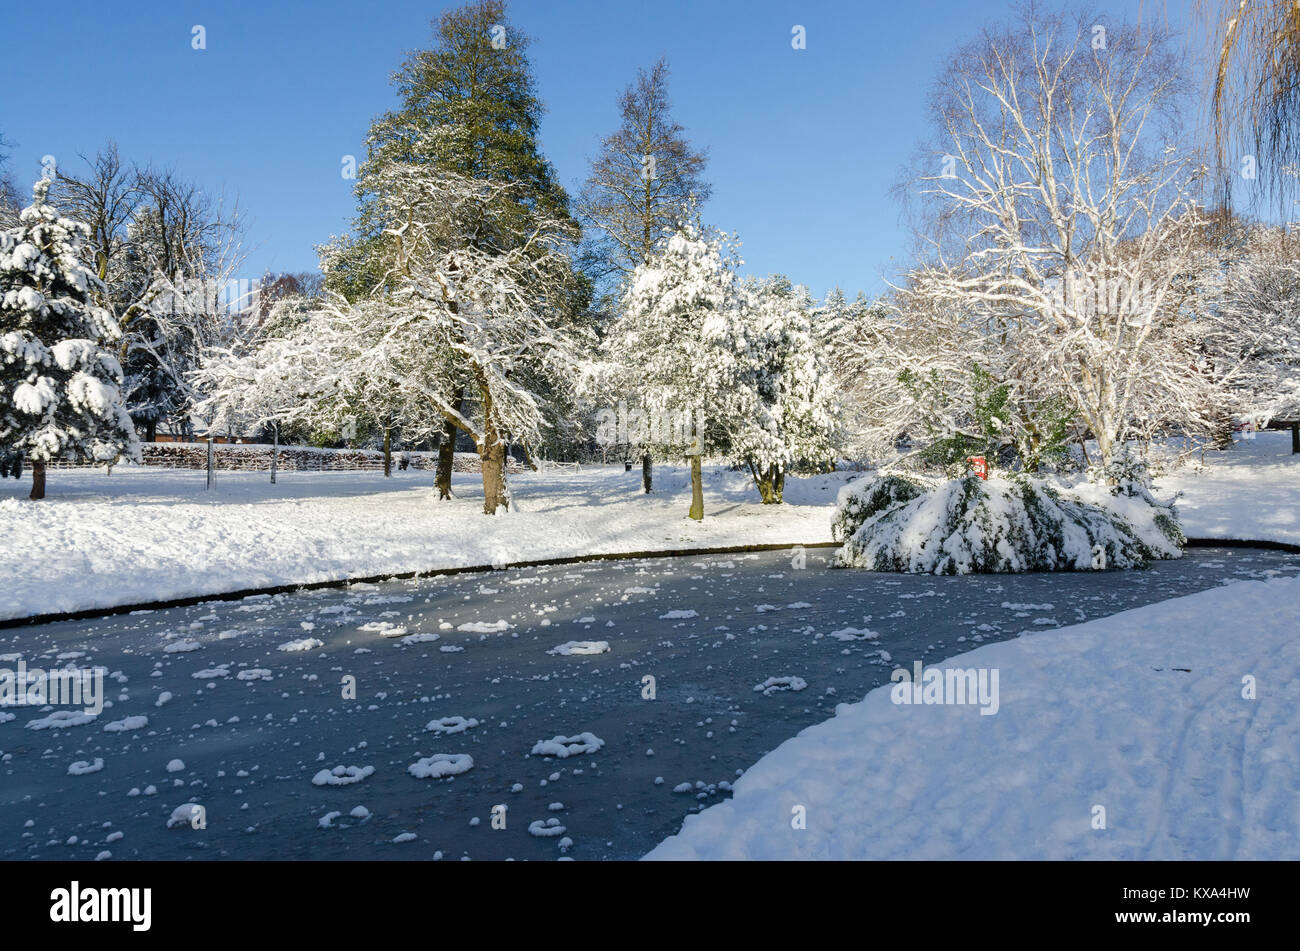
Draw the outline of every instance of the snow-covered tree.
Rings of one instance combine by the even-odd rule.
[[[1210,365],[1225,379],[1238,414],[1262,426],[1276,419],[1300,421],[1300,241],[1280,229],[1254,228],[1240,254],[1215,275],[1205,346]]]
[[[399,99],[399,107],[376,118],[367,135],[367,157],[357,174],[358,215],[350,238],[335,245],[326,284],[353,300],[378,291],[392,273],[393,239],[392,203],[388,195],[393,167],[427,166],[482,182],[510,182],[509,191],[496,193],[493,203],[493,233],[466,235],[480,250],[505,249],[527,243],[530,235],[557,223],[565,231],[574,226],[568,210],[569,198],[537,141],[545,106],[538,97],[529,51],[530,38],[512,22],[505,0],[474,0],[444,11],[434,20],[431,44],[411,52],[392,77]],[[548,301],[552,320],[560,324],[586,313],[590,287],[571,274],[563,301]],[[453,456],[460,426],[448,420],[439,447],[437,483],[440,496],[450,499]],[[471,413],[475,390],[471,371],[465,366],[453,377],[445,400],[458,414]],[[529,384],[551,402],[564,398],[541,378]]]
[[[928,463],[961,468],[970,455],[985,455],[990,465],[1033,472],[1062,453],[1066,439],[1075,435],[1073,406],[1054,392],[1051,363],[1037,362],[1037,354],[1008,345],[1009,335],[990,332],[988,317],[976,308],[915,293],[910,282],[889,297],[856,311],[827,342],[829,359],[842,390],[849,451],[885,464],[904,452]]]
[[[736,254],[726,237],[689,225],[668,239],[647,265],[637,268],[621,301],[621,312],[602,345],[619,392],[637,396],[650,415],[687,414],[705,421],[698,443],[653,446],[662,452],[690,453],[693,494],[691,518],[704,517],[699,455],[704,451],[750,469],[764,503],[781,502],[785,475],[798,462],[824,464],[832,456],[833,408],[832,380],[818,352],[811,321],[812,301],[806,290],[780,277],[742,283],[735,278]]]
[[[603,351],[613,371],[614,390],[638,395],[646,412],[662,417],[685,412],[694,418],[702,414],[706,424],[705,433],[695,433],[697,443],[654,447],[662,452],[689,453],[692,487],[691,519],[703,519],[701,454],[717,446],[720,375],[706,356],[710,334],[719,338],[728,331],[739,303],[740,288],[733,269],[736,263],[734,249],[723,235],[707,234],[690,223],[667,240],[651,261],[635,270],[620,301],[620,313],[603,342]]]
[[[919,178],[919,191],[932,215],[933,257],[915,272],[911,290],[934,312],[956,311],[990,338],[988,347],[1005,355],[1007,373],[993,372],[997,381],[1022,388],[1033,401],[1051,397],[1067,402],[1095,440],[1103,469],[1120,453],[1127,437],[1146,434],[1149,420],[1194,420],[1206,402],[1205,377],[1197,372],[1186,318],[1198,264],[1201,218],[1195,201],[1200,170],[1191,155],[1174,147],[1179,69],[1166,35],[1156,28],[1107,24],[1105,44],[1094,44],[1093,20],[1029,8],[1017,25],[991,30],[952,59],[931,97],[938,138],[928,149],[931,164]],[[1023,369],[1040,374],[1028,386],[1020,382]]]
[[[745,282],[738,307],[705,323],[707,372],[717,375],[709,383],[722,405],[718,420],[726,438],[726,457],[749,468],[764,504],[782,502],[786,474],[798,462],[824,466],[831,460],[835,430],[833,381],[811,330],[813,303],[807,290],[778,275],[765,280]]]
[[[472,438],[482,461],[486,512],[492,514],[510,503],[505,481],[505,451],[508,440],[535,445],[559,393],[572,386],[586,357],[580,329],[564,324],[575,280],[568,253],[577,231],[564,220],[536,211],[524,231],[517,230],[515,184],[479,181],[426,164],[394,164],[377,175],[377,189],[385,209],[395,253],[387,284],[393,288],[389,297],[401,326],[419,329],[409,344],[425,355],[430,379],[461,373],[477,398],[477,414],[472,418],[460,401],[425,389],[426,394],[445,419]]]
[[[577,233],[569,223],[536,210],[521,232],[517,184],[475,179],[429,162],[393,162],[375,170],[369,181],[374,193],[373,215],[388,224],[371,248],[370,266],[376,269],[375,290],[352,301],[333,296],[306,324],[304,345],[329,354],[339,400],[404,428],[423,432],[431,415],[472,439],[482,461],[486,514],[509,508],[504,466],[508,442],[535,445],[579,375],[586,349],[580,329],[565,324],[575,280],[568,252]],[[350,266],[354,247],[343,241],[323,250],[322,269],[328,280],[336,266]]]
[[[383,433],[386,476],[391,474],[392,435],[399,429],[409,441],[429,437],[439,430],[444,418],[429,401],[427,392],[437,384],[438,372],[426,365],[430,351],[418,337],[424,325],[381,297],[351,302],[333,292],[317,299],[286,298],[268,317],[267,326],[280,329],[236,348],[212,348],[192,382],[207,395],[195,408],[213,431],[303,426],[314,430],[339,431],[350,422]]]
[[[32,499],[44,498],[46,464],[67,454],[111,465],[123,456],[138,460],[139,448],[132,423],[121,399],[122,371],[117,359],[104,347],[117,341],[119,331],[110,313],[95,302],[98,279],[84,264],[83,249],[89,230],[85,224],[61,217],[47,201],[50,181],[43,179],[35,185],[33,203],[21,212],[19,226],[0,233],[0,453],[11,461],[17,453],[31,461],[33,469]]]
[[[91,232],[84,248],[87,264],[100,280],[95,292],[97,303],[111,312],[120,329],[115,351],[125,373],[123,396],[133,419],[152,441],[160,422],[185,423],[196,396],[188,382],[202,349],[222,344],[230,334],[233,301],[228,291],[240,258],[238,216],[174,173],[140,166],[124,160],[111,141],[78,171],[59,168],[51,190],[51,200],[65,216],[88,223]]]

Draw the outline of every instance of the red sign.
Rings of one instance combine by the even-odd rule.
[[[985,457],[981,456],[973,456],[966,459],[971,466],[975,475],[984,480],[988,480],[988,465]]]

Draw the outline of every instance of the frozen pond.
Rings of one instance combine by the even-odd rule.
[[[809,551],[802,570],[784,553],[606,562],[386,583],[0,631],[0,668],[103,665],[109,706],[92,722],[62,728],[30,729],[50,711],[32,707],[0,708],[0,852],[3,858],[112,859],[462,859],[634,859],[680,828],[684,816],[727,795],[728,784],[767,751],[886,681],[895,666],[937,662],[988,642],[1084,621],[1239,580],[1300,573],[1300,556],[1268,551],[1200,549],[1146,572],[946,578],[829,570],[826,551]],[[584,735],[602,740],[600,747],[563,758],[531,752],[538,742]],[[166,823],[188,801],[204,806],[206,829]],[[449,778],[417,778],[408,767],[464,767],[473,768]],[[755,691],[770,678],[800,678],[804,689]],[[335,767],[359,767],[357,781],[336,784]],[[493,829],[493,807],[504,805],[505,829]],[[654,677],[655,699],[645,699],[645,677]],[[355,699],[343,695],[355,677]]]

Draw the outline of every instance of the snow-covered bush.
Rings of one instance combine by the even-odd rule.
[[[926,489],[916,481],[896,475],[884,475],[877,477],[869,477],[849,483],[840,490],[832,531],[836,541],[846,541],[854,536],[859,527],[880,513],[906,503],[925,493]]]
[[[836,565],[882,571],[945,574],[995,573],[1147,567],[1152,560],[1179,558],[1185,541],[1173,503],[1160,503],[1138,484],[1127,491],[1089,483],[1066,489],[1023,475],[986,481],[973,477],[947,481],[929,481],[917,477],[888,474],[852,482],[840,491],[833,530],[835,539],[843,544],[833,560]]]

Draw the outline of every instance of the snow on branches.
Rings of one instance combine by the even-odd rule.
[[[1011,573],[1030,571],[1082,571],[1147,567],[1152,560],[1180,558],[1185,541],[1173,504],[1158,501],[1140,486],[1113,490],[1085,483],[1068,489],[1022,474],[1011,478],[995,477],[987,482],[975,476],[943,482],[893,474],[866,477],[844,487],[839,495],[833,533],[842,546],[835,556],[835,565],[881,571],[942,574]]]
[[[1173,421],[1193,431],[1211,424],[1204,414],[1211,404],[1185,318],[1200,263],[1202,220],[1194,199],[1200,170],[1191,157],[1165,142],[1178,78],[1160,34],[1127,28],[1110,30],[1104,54],[1091,47],[1088,22],[1028,13],[1022,23],[986,34],[956,58],[935,89],[933,167],[918,178],[921,199],[933,211],[934,258],[913,270],[907,289],[938,311],[954,310],[980,329],[982,346],[970,353],[1030,402],[1057,396],[1066,400],[1095,440],[1103,465],[1113,457],[1125,438]]]
[[[693,473],[700,452],[707,451],[750,469],[764,502],[780,502],[785,473],[797,462],[822,463],[830,459],[833,423],[831,382],[812,335],[810,295],[783,278],[741,282],[735,277],[736,254],[723,236],[706,234],[690,224],[664,242],[648,264],[636,269],[621,300],[621,314],[605,339],[605,354],[620,370],[622,390],[637,394],[652,414],[694,409],[705,419],[704,445],[691,447]]]
[[[245,353],[213,352],[199,381],[212,390],[202,409],[217,419],[255,423],[275,419],[321,423],[351,414],[372,420],[387,432],[397,425],[408,440],[431,435],[446,421],[472,437],[484,464],[485,512],[508,508],[504,462],[507,441],[534,445],[547,425],[553,401],[576,381],[587,356],[581,332],[564,321],[573,279],[566,248],[574,236],[568,224],[540,213],[521,223],[511,184],[475,180],[428,164],[393,163],[377,171],[371,181],[385,225],[381,242],[370,251],[370,263],[382,276],[374,291],[352,302],[336,293],[309,309],[283,337],[264,340]],[[322,267],[325,272],[353,247],[341,241],[324,249]],[[468,406],[457,397],[466,384],[477,398]]]
[[[33,498],[44,497],[44,464],[68,454],[110,464],[123,457],[138,459],[139,449],[134,430],[121,398],[122,371],[117,359],[102,346],[117,340],[119,331],[110,314],[93,301],[98,281],[83,263],[82,249],[89,230],[84,224],[61,217],[46,200],[50,183],[43,179],[35,186],[33,204],[21,212],[18,226],[0,233],[0,454],[11,460],[19,454],[34,462]]]

